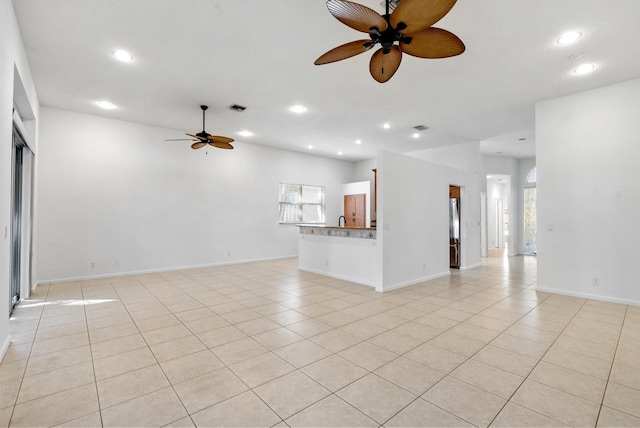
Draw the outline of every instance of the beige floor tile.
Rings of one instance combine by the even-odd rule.
[[[196,333],[200,333],[220,328],[229,325],[228,321],[217,315],[211,313],[211,315],[205,318],[201,318],[184,322],[184,324],[191,332]]]
[[[345,349],[362,342],[362,339],[337,329],[334,329],[310,338],[311,341],[334,353],[340,352]]]
[[[129,372],[156,364],[157,362],[149,348],[145,347],[130,351],[121,353],[93,361],[96,379],[98,381]]]
[[[243,309],[233,311],[222,314],[219,315],[230,323],[234,325],[240,323],[255,319],[262,318],[262,316],[256,312],[243,306]]]
[[[421,395],[434,385],[446,375],[442,373],[404,357],[400,357],[385,365],[374,372],[377,375],[395,384],[416,395]]]
[[[489,344],[472,357],[472,359],[507,371],[523,377],[528,376],[532,369],[537,364],[539,360],[500,348],[490,345]]]
[[[0,383],[0,409],[4,409],[15,405],[18,394],[22,381],[21,379],[17,379],[12,381]]]
[[[133,322],[127,322],[129,323],[121,324],[117,325],[95,330],[89,330],[89,338],[92,344],[101,342],[117,338],[131,335],[135,334],[139,332],[135,323]]]
[[[5,364],[21,360],[26,360],[29,356],[32,347],[32,343],[28,343],[20,345],[15,344],[11,343],[4,356],[1,361],[2,364]]]
[[[640,390],[617,384],[618,383],[609,382],[607,386],[603,403],[606,406],[622,412],[630,414],[636,417],[640,417]]]
[[[296,323],[309,319],[309,317],[302,314],[294,310],[289,310],[270,315],[266,317],[282,326],[287,326]]]
[[[76,419],[83,416],[97,412],[99,409],[95,385],[90,384],[84,386],[64,391],[27,402],[22,404],[16,405],[11,420],[11,426],[31,427],[42,426],[53,426]]]
[[[145,340],[150,346],[176,339],[182,338],[186,336],[192,335],[191,331],[181,324],[170,326],[157,329],[145,332],[141,332]]]
[[[198,308],[194,309],[177,313],[176,312],[175,317],[185,324],[190,321],[192,321],[210,317],[214,315],[213,311],[208,308]]]
[[[606,380],[587,375],[576,371],[542,361],[541,361],[529,375],[529,379],[534,380],[538,382],[598,403],[602,402],[603,397],[606,384]]]
[[[631,367],[618,363],[614,363],[612,369],[610,376],[609,381],[617,383],[628,387],[633,388],[640,390],[640,370],[637,368]]]
[[[423,343],[421,340],[418,340],[408,336],[401,334],[394,330],[389,330],[377,336],[373,337],[368,340],[369,342],[393,352],[397,354],[403,354],[415,348]]]
[[[594,426],[596,421],[600,405],[582,398],[539,383],[531,380],[526,380],[513,397],[511,401],[515,403],[571,426]]]
[[[100,412],[96,412],[91,414],[57,425],[57,427],[69,427],[88,428],[92,427],[101,428],[102,426],[102,420]]]
[[[14,361],[7,363],[0,364],[0,383],[8,382],[22,379],[27,365],[28,359],[22,359],[24,360]]]
[[[519,376],[472,359],[469,359],[449,374],[451,376],[489,392],[505,399],[509,399],[524,380],[524,377]]]
[[[569,427],[567,425],[526,408],[512,402],[508,402],[491,424],[491,427],[503,427],[507,428],[518,427],[529,427],[533,428],[546,427]]]
[[[378,313],[364,319],[366,321],[373,324],[377,325],[386,329],[392,329],[406,323],[407,321],[406,319],[386,313]]]
[[[326,324],[321,322],[314,319],[308,319],[303,321],[287,325],[287,328],[304,337],[309,338],[331,330],[332,330],[332,327]]]
[[[466,320],[464,324],[469,324],[491,330],[501,333],[511,326],[511,323],[508,321],[501,320],[480,315],[474,315],[474,316]]]
[[[559,348],[560,350],[564,350],[582,354],[608,361],[612,361],[616,350],[616,346],[611,346],[569,336],[561,335],[554,344],[552,348]]]
[[[640,426],[640,417],[636,417],[629,414],[618,411],[610,408],[606,406],[602,406],[597,423],[596,427],[632,427],[636,428]]]
[[[50,371],[27,377],[23,379],[17,401],[18,404],[35,399],[88,384],[93,384],[95,381],[93,370],[93,366],[91,362],[85,362],[77,365]]]
[[[182,382],[222,368],[225,365],[209,350],[202,351],[160,363],[165,374],[171,383],[174,384]]]
[[[252,336],[252,338],[270,350],[275,350],[299,341],[304,340],[304,338],[284,327],[278,327],[278,328],[262,333]]]
[[[227,326],[201,333],[197,333],[196,335],[208,348],[213,348],[248,337],[242,331],[233,326]]]
[[[366,340],[387,331],[387,328],[374,324],[364,320],[360,320],[350,324],[344,325],[339,329],[343,331],[360,338],[361,339]]]
[[[442,380],[423,395],[422,398],[437,406],[474,425],[479,426],[487,426],[495,417],[506,402],[507,401],[486,391],[448,376]]]
[[[275,350],[275,353],[297,368],[300,368],[331,355],[331,352],[310,341],[305,339]]]
[[[248,391],[191,415],[197,426],[222,427],[270,427],[282,421],[266,404],[251,391]]]
[[[334,392],[363,377],[368,373],[365,369],[337,355],[333,355],[328,357],[300,369],[308,376],[329,390]]]
[[[428,343],[461,355],[468,357],[472,356],[485,346],[487,343],[480,342],[455,334],[450,331],[448,331],[428,341]]]
[[[96,382],[101,409],[105,409],[112,406],[150,393],[169,386],[169,383],[161,369],[158,365],[155,365]]]
[[[263,354],[230,366],[229,367],[239,378],[251,388],[253,388],[295,370],[295,367],[291,365],[281,358],[271,352]]]
[[[385,427],[454,427],[472,427],[473,425],[430,403],[420,398],[407,406],[391,419],[384,424]]]
[[[187,416],[187,412],[172,388],[165,388],[106,409],[102,409],[102,414],[103,426],[108,427],[139,426],[161,426]]]
[[[177,428],[195,428],[196,426],[191,417],[186,417],[170,423],[166,425],[163,426],[166,428],[174,427]]]
[[[373,371],[387,363],[398,357],[400,355],[368,342],[363,342],[338,353],[340,356],[360,366],[369,371]]]
[[[611,362],[581,354],[568,351],[560,350],[556,348],[551,348],[544,356],[542,360],[546,362],[577,371],[581,373],[607,380],[611,369]]]
[[[339,311],[335,311],[316,317],[317,320],[336,328],[349,324],[353,322],[358,321],[358,318],[351,315],[346,314]]]
[[[417,398],[417,396],[373,374],[369,374],[335,393],[345,401],[349,403],[372,419],[382,424],[393,416],[411,402]]]
[[[280,418],[285,419],[318,401],[330,394],[329,391],[299,371],[295,371],[290,373],[258,387],[253,390]]]
[[[457,367],[465,361],[466,357],[456,353],[449,351],[428,343],[426,343],[416,348],[411,351],[407,352],[404,356],[424,365],[443,373],[448,373]]]
[[[548,345],[536,342],[507,334],[501,334],[489,344],[491,345],[523,355],[538,359],[542,357],[549,348]]]
[[[334,427],[338,428],[345,427],[376,427],[380,425],[333,394],[332,395],[312,405],[284,421],[287,425],[293,428],[298,427]]]
[[[269,350],[251,338],[245,338],[216,347],[212,349],[214,353],[225,365],[229,366],[270,351]]]
[[[153,345],[150,346],[152,352],[156,359],[160,362],[166,361],[204,350],[207,348],[196,336],[190,335],[185,336],[177,339],[171,340]]]
[[[71,334],[83,333],[88,331],[87,324],[85,320],[80,320],[82,321],[71,322],[51,327],[45,327],[39,326],[39,327],[36,333],[36,340],[52,339],[53,338],[64,336]]]
[[[97,330],[113,326],[129,323],[133,321],[129,314],[125,312],[117,315],[98,318],[87,318],[88,330]]]
[[[35,356],[53,352],[60,351],[76,347],[88,345],[89,343],[89,335],[84,331],[83,333],[78,333],[45,340],[36,340],[33,344],[30,355]]]
[[[401,325],[390,331],[394,332],[399,333],[403,335],[414,339],[420,342],[420,344],[429,340],[442,333],[442,331],[438,329],[431,327],[412,321]]]
[[[282,327],[277,323],[269,319],[264,317],[254,319],[235,324],[235,326],[246,334],[250,336],[256,335],[262,333],[272,330],[277,329]]]
[[[42,355],[29,358],[24,376],[30,376],[41,373],[78,364],[92,360],[90,346],[86,345],[55,352],[49,353]]]
[[[194,413],[237,395],[248,390],[248,387],[232,372],[228,368],[223,368],[174,385],[175,390],[183,404],[190,414]]]
[[[141,348],[148,346],[141,335],[138,333],[136,334],[122,337],[106,341],[91,345],[91,351],[94,359],[98,359]]]
[[[146,332],[157,329],[171,326],[175,325],[180,324],[180,320],[176,316],[172,314],[168,314],[157,317],[140,320],[136,321],[135,323],[138,328],[140,332]]]
[[[9,427],[10,422],[13,412],[13,407],[7,407],[9,408],[0,409],[0,426],[5,427]]]

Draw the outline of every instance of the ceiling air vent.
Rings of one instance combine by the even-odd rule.
[[[428,126],[422,125],[418,125],[413,128],[419,131],[422,131],[430,129]]]
[[[233,111],[240,112],[244,112],[246,109],[246,107],[236,104],[232,104],[234,105],[229,106],[229,109]]]

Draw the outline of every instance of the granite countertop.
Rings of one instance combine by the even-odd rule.
[[[376,227],[351,227],[337,226],[333,226],[321,224],[296,224],[297,227],[309,227],[320,228],[329,229],[350,230],[376,230]]]

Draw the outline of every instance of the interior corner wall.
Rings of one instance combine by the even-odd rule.
[[[538,289],[546,291],[640,305],[640,290],[637,267],[640,256],[638,214],[640,210],[640,170],[637,164],[640,157],[640,122],[637,115],[640,110],[640,78],[605,87],[538,103],[536,107],[537,212],[538,236]]]
[[[449,274],[449,184],[463,186],[461,222],[461,234],[463,261],[463,268],[480,264],[480,197],[477,174],[458,170],[412,157],[381,150],[378,154],[379,173],[378,178],[378,245],[382,254],[382,273],[382,291],[393,289]]]
[[[13,96],[17,70],[22,80],[21,84],[25,89],[27,97],[36,118],[38,114],[38,101],[29,66],[11,0],[0,0],[0,360],[9,344],[9,327],[10,263],[11,252],[10,241],[11,208],[12,132],[12,120]]]
[[[326,218],[337,219],[342,210],[342,185],[352,179],[354,163],[237,142],[233,151],[210,149],[192,150],[187,143],[163,141],[177,131],[50,108],[42,108],[38,172],[38,277],[44,282],[183,268],[294,256],[298,253],[298,229],[294,225],[279,225],[278,186],[280,182],[325,186]]]

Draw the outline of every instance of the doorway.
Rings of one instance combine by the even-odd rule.
[[[10,313],[20,300],[21,292],[22,243],[23,205],[23,173],[24,155],[26,144],[24,140],[15,127],[13,128],[12,161],[12,165],[11,180],[12,184],[11,227],[10,296]]]
[[[530,255],[537,255],[537,194],[536,190],[537,176],[537,170],[534,166],[528,173],[523,191],[524,229],[524,253]]]
[[[345,224],[346,227],[357,228],[362,228],[366,227],[366,194],[357,194],[353,195],[344,195],[344,214],[346,219]]]

